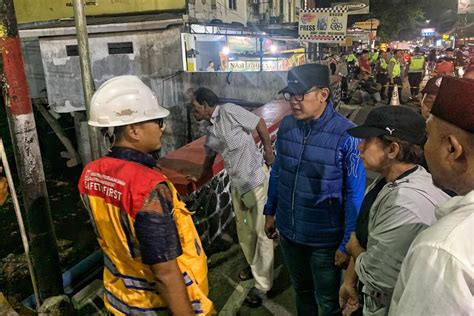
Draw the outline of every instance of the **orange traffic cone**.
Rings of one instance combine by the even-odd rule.
[[[390,104],[391,105],[395,106],[399,106],[400,104],[400,102],[398,90],[398,86],[399,85],[395,84],[393,90],[391,99]]]

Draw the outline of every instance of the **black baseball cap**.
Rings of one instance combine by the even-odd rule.
[[[368,115],[364,123],[360,126],[352,128],[347,130],[348,134],[354,137],[364,139],[383,136],[391,136],[410,143],[419,145],[423,145],[426,139],[425,134],[425,119],[418,113],[406,107],[400,106],[382,106],[373,109]]]
[[[305,64],[293,68],[290,70],[288,72],[287,78],[288,86],[281,90],[279,93],[289,92],[293,94],[300,95],[305,93],[309,90],[314,87],[324,87],[329,88],[330,84],[329,77],[329,70],[328,66],[317,64]]]

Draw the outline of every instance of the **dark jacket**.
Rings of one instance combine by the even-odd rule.
[[[334,110],[332,103],[329,103],[321,117],[310,122],[298,121],[291,115],[284,118],[277,133],[276,148],[277,152],[276,159],[271,172],[268,199],[264,212],[267,215],[276,215],[276,224],[280,234],[291,241],[316,247],[327,248],[338,248],[345,253],[345,246],[354,228],[359,209],[363,198],[365,186],[365,171],[357,148],[359,141],[347,134],[346,130],[355,125]]]

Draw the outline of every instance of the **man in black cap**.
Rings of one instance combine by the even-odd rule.
[[[276,144],[276,159],[271,172],[268,199],[264,212],[266,216],[266,233],[269,238],[276,238],[278,229],[285,262],[290,272],[292,283],[296,293],[296,302],[299,315],[317,315],[319,310],[323,315],[340,315],[338,295],[342,267],[346,267],[349,259],[345,246],[355,226],[355,222],[365,189],[365,172],[357,149],[358,141],[345,132],[355,124],[336,112],[330,99],[329,80],[329,70],[327,66],[315,64],[306,64],[291,69],[288,73],[288,86],[280,91],[291,106],[292,114],[283,119],[278,130]]]
[[[422,166],[424,161],[423,146],[425,139],[425,121],[422,116],[410,109],[402,106],[382,106],[372,110],[363,125],[348,130],[349,135],[363,139],[359,147],[365,168],[381,175],[369,187],[361,207],[355,231],[346,247],[352,258],[340,291],[341,306],[347,311],[351,311],[357,301],[356,284],[358,278],[364,300],[363,315],[368,316],[386,315],[403,259],[411,243],[420,232],[435,222],[435,207],[450,197],[434,185],[431,176]]]
[[[470,80],[445,77],[442,81],[431,115],[427,122],[427,141],[424,148],[428,166],[432,173],[435,183],[444,188],[455,192],[460,195],[453,198],[436,209],[437,222],[418,236],[411,245],[404,260],[392,299],[390,315],[473,315],[474,311],[473,291],[474,287],[474,258],[473,254],[474,206],[474,81]]]

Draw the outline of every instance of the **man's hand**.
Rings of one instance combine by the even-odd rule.
[[[185,178],[190,181],[194,182],[198,182],[198,181],[200,177],[199,175],[191,174],[188,175],[187,174]]]
[[[265,218],[265,232],[268,238],[270,239],[274,239],[278,238],[278,233],[276,229],[275,222],[275,217],[270,215],[266,215]]]
[[[335,254],[335,265],[343,269],[346,269],[349,263],[350,257],[349,255],[345,254],[338,249]]]
[[[166,300],[173,315],[179,315],[188,316],[196,315],[192,307],[183,277],[183,276],[175,258],[169,261],[155,264],[151,266],[153,273],[155,277],[158,291],[164,298]]]
[[[359,242],[354,231],[353,233],[352,231],[350,239],[346,245],[346,249],[347,251],[350,255],[354,255],[361,247]]]
[[[268,148],[265,148],[264,151],[264,159],[265,163],[269,168],[273,163],[275,158],[272,147]]]
[[[345,316],[351,315],[352,313],[358,309],[359,305],[359,299],[357,291],[355,287],[350,285],[343,282],[340,288],[339,293],[339,304],[342,310],[342,314]]]

